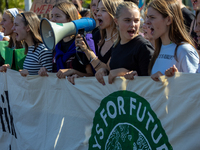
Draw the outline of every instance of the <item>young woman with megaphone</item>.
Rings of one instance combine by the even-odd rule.
[[[72,36],[64,37],[56,46],[55,51],[53,54],[53,72],[57,72],[57,77],[60,78],[65,78],[66,76],[70,76],[76,74],[82,77],[83,76],[92,76],[93,72],[88,60],[83,52],[76,52],[75,40],[75,36],[73,34]],[[51,17],[50,21],[57,23],[67,23],[71,21],[79,19],[77,10],[73,3],[69,2],[60,2],[62,3],[55,4],[51,12]],[[42,67],[38,73],[39,75],[44,76],[48,76],[47,72],[45,67]],[[78,61],[81,60],[82,64]],[[76,53],[78,53],[78,57],[77,55]]]
[[[87,58],[90,62],[90,63],[96,71],[103,67],[107,68],[109,71],[109,59],[110,61],[112,47],[116,39],[118,34],[116,26],[114,22],[114,16],[116,12],[117,6],[122,2],[124,1],[120,0],[111,0],[113,1],[107,0],[99,0],[97,9],[96,13],[96,17],[98,21],[100,30],[101,38],[99,44],[98,42],[99,49],[97,50],[97,54],[96,54],[87,47],[81,36],[82,35],[77,35],[76,38],[76,46],[81,48],[82,52],[83,50],[87,57]],[[73,84],[74,84],[74,78],[78,77],[79,76],[75,75],[67,79]]]

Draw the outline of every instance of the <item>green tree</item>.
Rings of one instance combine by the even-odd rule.
[[[83,7],[88,8],[90,7],[91,0],[85,0],[83,6]]]
[[[8,2],[8,8],[13,8],[16,7],[14,8],[24,9],[25,7],[25,5],[24,0],[8,0],[10,1],[6,0],[0,0],[0,11],[2,14],[4,10],[7,9],[6,6],[6,2]]]

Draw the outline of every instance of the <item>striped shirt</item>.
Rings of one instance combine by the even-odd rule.
[[[23,65],[23,69],[27,69],[29,73],[29,75],[37,75],[39,70],[40,70],[41,67],[45,67],[49,73],[50,72],[52,71],[52,51],[47,49],[43,43],[41,43],[41,45],[40,43],[34,52],[34,50],[35,46],[29,46],[28,48],[28,52]]]

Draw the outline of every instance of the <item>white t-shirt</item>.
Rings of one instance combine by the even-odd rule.
[[[157,73],[155,72],[159,71],[163,74],[165,73],[166,69],[168,69],[174,65],[176,66],[179,72],[196,73],[198,68],[199,60],[199,56],[197,52],[193,46],[187,43],[183,43],[185,44],[179,46],[177,52],[177,57],[178,61],[176,61],[174,56],[175,52],[176,44],[173,43],[168,45],[163,45],[161,46],[161,50],[157,59],[156,60],[154,65],[152,69],[152,74]]]
[[[2,32],[0,32],[0,41],[2,41],[4,37],[8,37],[6,38],[10,39],[9,36],[4,36],[4,33]]]

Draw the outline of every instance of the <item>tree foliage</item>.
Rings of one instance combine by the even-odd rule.
[[[0,0],[0,12],[4,13],[3,12],[6,8],[7,10],[6,5],[6,1],[8,4],[8,8],[15,8],[24,9],[25,7],[25,5],[24,0]]]
[[[83,6],[83,7],[88,8],[90,7],[91,0],[85,0]]]

